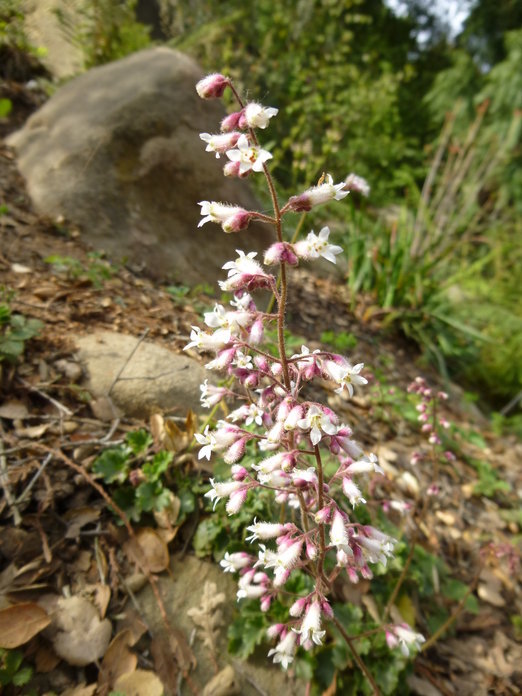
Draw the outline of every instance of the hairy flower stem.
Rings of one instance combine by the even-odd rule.
[[[294,244],[297,240],[303,226],[307,214],[305,211],[301,216],[294,232],[290,241],[290,244]],[[275,302],[275,296],[273,295],[270,299],[266,311],[267,313],[271,313],[273,309]],[[281,273],[279,273],[276,285],[278,289],[280,289],[281,283]]]
[[[346,642],[350,650],[355,661],[360,669],[361,670],[372,687],[374,696],[380,696],[380,691],[375,681],[353,644],[355,639],[350,637],[340,622],[333,616],[332,621]]]

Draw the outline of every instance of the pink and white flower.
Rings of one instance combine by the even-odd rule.
[[[414,650],[416,652],[421,649],[421,645],[425,642],[425,638],[420,633],[416,633],[407,623],[401,623],[401,624],[389,627],[386,631],[386,639],[388,646],[392,649],[399,645],[402,654],[406,657],[410,656],[410,651]]]
[[[303,212],[311,210],[315,206],[334,200],[342,200],[350,192],[344,189],[346,183],[334,184],[331,174],[327,174],[325,182],[310,188],[301,194],[290,198],[288,202],[282,210],[292,210],[296,212]]]
[[[209,431],[209,426],[207,425],[205,429],[203,434],[199,433],[195,433],[194,436],[196,440],[199,444],[204,446],[198,451],[198,459],[207,458],[209,461],[213,451],[216,449],[217,444],[216,439],[213,433]]]
[[[351,191],[357,192],[366,197],[368,197],[370,193],[370,186],[366,179],[353,173],[350,173],[345,180],[345,186],[346,190]]]
[[[198,224],[198,228],[209,222],[213,222],[222,225],[224,232],[236,232],[247,227],[253,214],[240,207],[211,201],[202,201],[198,203],[201,207],[201,214],[203,217]]]
[[[308,259],[316,259],[321,257],[335,264],[336,260],[335,256],[343,252],[342,247],[336,245],[332,245],[328,243],[330,231],[328,227],[322,227],[318,236],[312,231],[308,234],[306,239],[297,242],[294,246],[294,251],[299,258]]]
[[[244,127],[265,129],[269,124],[270,119],[278,114],[278,109],[273,107],[265,107],[260,104],[253,102],[249,102],[241,114],[239,122],[239,127],[243,128]]]
[[[262,172],[264,163],[273,157],[271,153],[256,146],[251,144],[245,134],[242,134],[238,140],[236,149],[231,149],[226,151],[227,156],[231,162],[239,162],[239,175],[243,174],[251,170],[255,172]]]
[[[365,363],[360,363],[353,366],[348,363],[340,364],[333,361],[327,361],[325,364],[325,369],[327,373],[334,381],[340,385],[334,392],[341,394],[345,387],[352,398],[354,391],[354,386],[364,385],[368,383],[367,379],[363,377],[359,374]]]
[[[280,663],[283,669],[287,669],[289,665],[293,660],[295,654],[297,637],[295,632],[291,631],[288,631],[276,646],[268,652],[268,657],[273,656],[273,661],[275,664]]]
[[[316,600],[309,605],[299,631],[301,638],[301,642],[311,641],[317,645],[322,645],[322,640],[325,634],[325,630],[321,630],[321,604]]]
[[[328,435],[335,435],[339,429],[324,412],[316,404],[312,404],[308,410],[306,417],[297,421],[297,426],[304,431],[309,431],[310,439],[313,445],[316,446],[321,440],[324,433]]]
[[[256,558],[245,552],[230,553],[226,552],[224,557],[220,562],[221,567],[224,569],[224,572],[237,572],[242,569],[253,564]]]
[[[204,141],[207,145],[205,151],[210,152],[214,152],[217,158],[219,159],[221,154],[234,147],[237,143],[242,134],[238,132],[231,132],[229,133],[216,134],[202,133],[199,135],[200,139]]]

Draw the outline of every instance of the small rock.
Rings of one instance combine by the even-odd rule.
[[[145,419],[155,412],[171,412],[184,415],[190,410],[201,412],[199,385],[209,376],[208,371],[197,362],[184,355],[178,355],[165,348],[135,337],[108,331],[98,331],[88,336],[72,337],[79,349],[78,355],[85,368],[88,378],[86,387],[97,400],[91,406],[101,405],[103,399],[107,399],[110,391],[110,400],[125,416]],[[115,417],[110,408],[96,417],[111,419]]]

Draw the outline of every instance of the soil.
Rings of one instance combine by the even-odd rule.
[[[143,582],[157,589],[156,574],[140,564],[131,530],[115,523],[102,488],[90,477],[89,466],[109,444],[121,442],[127,431],[150,425],[125,418],[110,421],[99,417],[82,385],[82,374],[69,366],[77,365],[71,335],[106,328],[156,342],[181,353],[203,305],[212,305],[212,298],[198,291],[177,296],[126,268],[110,266],[83,243],[81,233],[63,221],[41,219],[32,208],[11,150],[0,144],[0,284],[13,312],[42,321],[42,330],[26,344],[24,355],[14,363],[1,362],[0,451],[0,607],[23,602],[32,608],[43,594],[90,598],[104,617],[128,616],[129,634],[115,659],[115,649],[86,666],[75,666],[60,658],[43,632],[19,643],[25,662],[35,668],[32,683],[37,693],[107,694],[124,665],[160,675],[163,681],[200,693],[205,683],[190,665],[190,636],[173,627],[162,646],[151,651],[151,635],[133,610],[132,581],[139,567]],[[520,538],[519,506],[521,442],[494,434],[485,416],[464,402],[460,388],[451,384],[445,415],[458,429],[478,432],[484,442],[460,437],[460,456],[438,472],[439,492],[428,505],[422,492],[428,489],[435,476],[428,461],[413,468],[408,461],[422,437],[418,425],[401,419],[393,405],[393,388],[403,390],[421,373],[435,391],[447,387],[433,370],[419,364],[419,351],[402,337],[385,333],[378,317],[365,321],[372,298],[360,298],[353,310],[344,288],[300,270],[294,274],[288,328],[315,350],[318,336],[327,331],[353,334],[357,342],[350,356],[369,365],[371,398],[360,391],[352,401],[341,399],[326,382],[313,389],[348,419],[362,445],[377,453],[388,475],[381,493],[387,498],[407,503],[412,511],[401,521],[409,539],[440,555],[479,600],[478,614],[468,614],[458,601],[448,606],[455,615],[450,630],[415,660],[409,687],[418,694],[516,694],[522,691],[522,649],[520,644],[521,590],[517,581],[514,545]],[[4,83],[0,95],[13,99],[14,113],[0,125],[2,135],[18,127],[44,97],[16,83]],[[171,558],[182,559],[189,550],[197,519],[190,516],[184,524],[160,535]],[[468,462],[473,458],[485,461],[506,486],[486,495],[477,493],[480,475]],[[202,473],[192,451],[175,452],[177,465],[187,478]],[[52,256],[79,261],[62,263],[66,271],[45,260]],[[165,654],[174,666],[175,676],[164,677]],[[403,482],[402,472],[407,470],[415,481]],[[370,605],[363,591],[354,600]],[[151,681],[141,694],[155,693]],[[4,693],[23,693],[11,685]]]

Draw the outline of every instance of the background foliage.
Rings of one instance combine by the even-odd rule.
[[[368,204],[352,194],[352,205],[337,206],[327,221],[336,230],[341,244],[347,249],[348,283],[354,296],[363,291],[372,297],[374,312],[415,340],[428,358],[435,361],[441,370],[471,384],[490,403],[499,407],[522,391],[520,359],[522,344],[522,312],[518,298],[520,279],[520,215],[522,206],[521,127],[522,99],[522,9],[516,0],[472,0],[467,20],[457,37],[427,0],[404,0],[399,17],[381,0],[259,0],[253,4],[235,0],[117,0],[84,0],[78,22],[65,13],[61,19],[66,34],[83,50],[86,68],[113,60],[158,41],[192,54],[208,72],[218,70],[231,75],[243,92],[254,86],[261,100],[281,109],[263,144],[274,153],[272,170],[283,191],[291,195],[317,181],[323,171],[331,171],[339,181],[352,170],[367,178],[373,189]],[[16,0],[1,0],[13,10]]]

